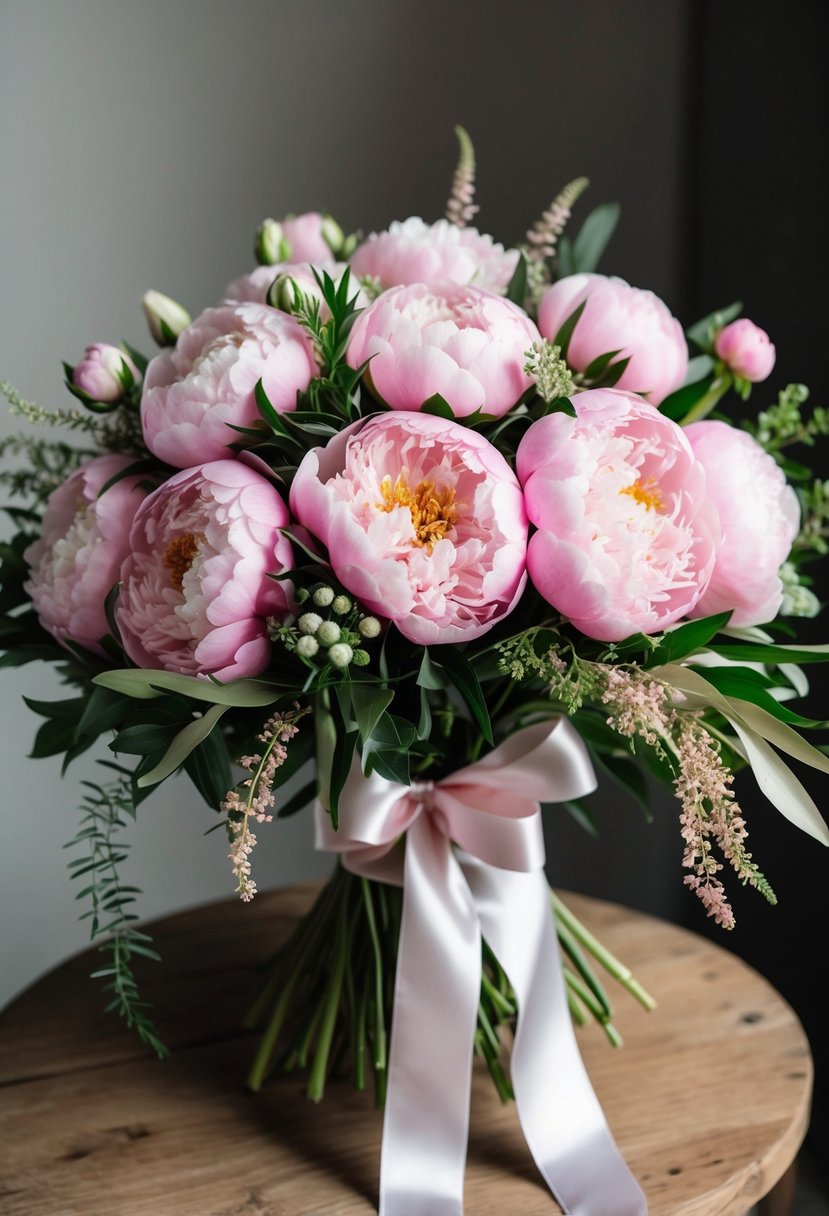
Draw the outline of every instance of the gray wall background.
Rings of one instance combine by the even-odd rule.
[[[779,343],[779,384],[802,378],[817,388],[824,369],[827,188],[822,179],[827,87],[819,50],[826,45],[828,7],[819,0],[790,0],[783,23],[778,4],[745,0],[582,0],[524,4],[306,0],[177,0],[3,0],[0,23],[0,376],[43,405],[68,404],[59,361],[75,362],[89,341],[124,339],[152,354],[139,300],[148,287],[176,296],[194,313],[215,301],[226,282],[252,266],[252,235],[262,217],[329,208],[347,230],[371,231],[410,214],[441,216],[455,159],[453,124],[464,123],[478,149],[478,225],[507,244],[518,239],[564,182],[584,172],[592,181],[577,216],[601,202],[619,200],[623,219],[603,268],[660,293],[685,323],[738,297]],[[58,694],[50,669],[0,672],[0,769],[4,799],[0,876],[0,1004],[87,940],[65,869],[64,842],[74,834],[80,780],[95,775],[94,757],[82,757],[61,780],[57,760],[26,760],[39,721],[20,699]],[[594,843],[553,810],[548,820],[553,880],[710,929],[682,887],[676,811],[663,795],[650,825],[631,804],[606,791],[599,799],[601,839]],[[795,1005],[817,1044],[824,1015],[816,993],[822,969],[809,965],[805,941],[827,859],[780,820],[748,785],[742,792],[769,875],[782,865],[784,907],[767,913],[752,892],[728,945],[764,969]],[[231,886],[221,834],[202,835],[216,818],[183,781],[166,785],[139,809],[128,876],[145,890],[140,909],[146,918],[230,894]],[[261,829],[255,860],[260,889],[325,872],[329,862],[313,855],[308,816]],[[0,435],[19,428],[0,411]]]

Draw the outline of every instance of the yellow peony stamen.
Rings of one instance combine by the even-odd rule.
[[[172,539],[167,546],[163,559],[163,563],[170,571],[170,584],[178,591],[182,590],[184,576],[190,568],[198,550],[198,540],[193,534],[186,534]]]
[[[621,489],[618,493],[629,495],[638,503],[643,504],[648,510],[661,511],[664,505],[658,485],[652,478],[643,484],[640,479]]]
[[[455,490],[451,488],[437,490],[431,480],[421,480],[413,490],[409,485],[406,474],[402,471],[393,484],[389,474],[380,483],[381,502],[376,503],[378,509],[389,512],[400,506],[409,508],[416,536],[410,542],[417,547],[426,547],[430,553],[433,544],[444,537],[449,528],[453,526],[457,517],[457,507],[455,503]]]

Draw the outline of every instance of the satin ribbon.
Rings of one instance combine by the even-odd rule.
[[[481,760],[438,781],[402,786],[373,773],[366,777],[355,763],[339,799],[339,830],[334,831],[326,810],[316,807],[317,848],[340,853],[346,868],[359,875],[404,887],[394,1000],[380,1178],[380,1216],[462,1216],[473,1051],[481,980],[481,937],[485,938],[512,982],[518,1002],[518,1020],[510,1062],[517,1110],[527,1144],[548,1186],[568,1216],[646,1216],[646,1200],[617,1149],[581,1059],[569,1011],[544,866],[544,850],[539,801],[565,801],[589,793],[597,784],[583,741],[568,721],[559,719],[519,730]]]

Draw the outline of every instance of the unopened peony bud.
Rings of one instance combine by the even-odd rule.
[[[326,215],[322,220],[321,229],[321,234],[335,259],[339,257],[346,242],[346,237],[341,227],[330,215]]]
[[[300,303],[304,293],[294,277],[289,272],[277,275],[267,293],[267,303],[272,307],[277,308],[286,313],[292,313],[294,308]]]
[[[152,290],[143,295],[142,304],[152,337],[161,346],[174,346],[178,336],[191,322],[190,314],[176,301],[160,292]]]
[[[96,343],[87,347],[81,360],[72,370],[71,379],[72,385],[86,395],[96,401],[109,404],[117,404],[131,388],[141,382],[141,374],[131,358],[118,348],[107,343]]]
[[[342,668],[347,667],[354,657],[354,653],[350,645],[346,643],[339,642],[329,648],[328,657],[330,661],[335,667]]]
[[[254,249],[256,260],[261,265],[272,265],[288,259],[290,255],[289,245],[284,236],[282,225],[277,221],[271,218],[266,218],[260,225],[256,234]]]
[[[725,326],[718,335],[715,341],[715,352],[734,374],[753,383],[763,381],[771,374],[776,360],[776,350],[767,333],[747,318],[740,318]]]

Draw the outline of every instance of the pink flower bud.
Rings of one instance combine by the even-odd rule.
[[[126,391],[141,382],[141,374],[131,358],[118,348],[107,343],[96,343],[87,347],[81,360],[73,370],[71,379],[74,386],[95,400],[114,405],[123,399]]]
[[[747,318],[740,318],[725,326],[720,332],[715,341],[715,353],[723,360],[734,374],[754,383],[765,380],[772,372],[776,358],[776,350],[767,333]]]

